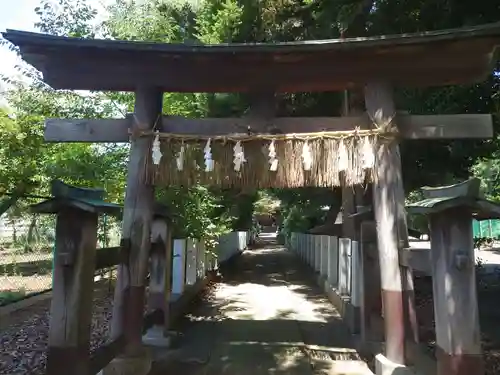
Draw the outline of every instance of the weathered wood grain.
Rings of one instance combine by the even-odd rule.
[[[47,362],[47,375],[59,375],[67,370],[68,363],[72,364],[73,374],[78,375],[88,375],[89,368],[90,334],[92,311],[92,298],[94,278],[94,271],[97,237],[97,214],[74,209],[65,209],[58,214],[56,228],[56,244],[52,299],[50,313],[49,348]]]
[[[339,131],[350,130],[357,126],[368,129],[369,123],[368,118],[355,116],[349,117],[315,117],[303,118],[299,117],[283,118],[275,118],[268,120],[248,117],[244,118],[210,118],[194,119],[171,116],[164,116],[159,127],[162,132],[179,133],[179,134],[220,135],[236,133],[246,133],[248,129],[256,131],[264,128],[267,132],[275,128],[284,133],[297,133],[327,131]],[[493,134],[492,117],[487,114],[428,115],[400,115],[396,116],[401,139],[460,139],[464,138],[479,139],[491,138]],[[132,117],[121,119],[47,119],[45,126],[45,141],[50,142],[129,142],[129,130],[132,126],[134,121]]]
[[[145,301],[145,285],[151,241],[151,225],[153,217],[154,201],[154,187],[146,185],[143,178],[146,171],[146,161],[151,144],[151,138],[140,138],[132,141],[130,149],[127,182],[125,195],[122,230],[122,242],[127,245],[127,251],[126,262],[120,264],[118,268],[118,280],[115,289],[115,295],[113,311],[113,319],[111,327],[111,338],[115,339],[124,334],[127,346],[126,350],[128,354],[134,355],[142,352],[142,328],[143,312]],[[145,88],[136,91],[135,115],[138,121],[134,125],[140,130],[151,130],[161,113],[162,103],[162,92],[154,88]]]
[[[385,337],[386,341],[386,357],[393,362],[400,364],[405,364],[405,337],[402,278],[398,257],[398,201],[399,197],[397,192],[402,182],[400,165],[398,144],[394,142],[380,142],[376,147],[375,176],[373,186],[373,201],[375,217],[377,224],[377,240],[381,272],[381,278],[382,298],[384,309]],[[365,86],[365,99],[367,111],[381,126],[388,123],[395,111],[391,88],[384,82],[375,82]]]
[[[363,341],[383,341],[383,337],[377,335],[378,332],[373,325],[373,321],[372,316],[381,317],[382,312],[381,297],[381,282],[379,258],[377,246],[377,240],[376,223],[373,221],[363,221],[360,225],[360,235],[362,251],[363,292],[363,296],[361,308],[361,333]]]

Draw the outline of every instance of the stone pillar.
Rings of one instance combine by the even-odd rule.
[[[325,235],[321,235],[320,237],[321,251],[321,262],[320,260],[321,266],[320,273],[323,278],[326,279],[328,278],[328,258],[329,246],[328,248],[329,242],[329,237]]]
[[[186,262],[186,239],[174,239],[173,244],[173,263],[172,270],[173,274],[172,281],[172,291],[173,297],[177,297],[183,293],[185,288]]]
[[[307,234],[303,233],[301,233],[300,236],[300,241],[301,245],[303,262],[307,265],[308,265],[308,259],[309,257],[307,243]]]
[[[196,281],[197,271],[196,267],[197,265],[197,248],[196,246],[197,240],[188,238],[187,240],[186,261],[186,286],[190,286],[194,285]]]
[[[338,238],[334,236],[328,236],[328,281],[331,287],[337,289],[338,287],[338,260],[339,256],[338,251]]]
[[[360,246],[358,241],[352,241],[351,244],[351,283],[350,287],[351,297],[351,302],[354,308],[355,313],[357,316],[360,311],[363,291],[363,279],[362,266],[361,253]]]
[[[150,281],[148,299],[148,310],[156,312],[155,321],[152,327],[146,333],[143,337],[143,343],[147,345],[161,347],[169,347],[170,341],[167,333],[169,328],[169,309],[171,290],[171,278],[172,274],[171,267],[172,248],[167,219],[162,217],[156,217],[153,221],[151,231]]]
[[[204,253],[205,274],[206,273],[211,273],[213,270],[212,254],[210,252],[206,251]],[[204,249],[206,250],[206,248]]]
[[[338,253],[338,290],[341,295],[348,296],[350,295],[351,273],[351,239],[347,238],[339,238]]]
[[[304,260],[307,266],[308,265],[309,267],[310,263],[309,242],[309,235],[305,233],[302,233],[302,238],[304,253]]]
[[[311,267],[313,271],[315,271],[316,259],[316,255],[315,244],[314,235],[310,234],[308,234],[308,239],[310,255],[310,267]]]
[[[300,239],[302,255],[303,262],[307,265],[308,263],[308,259],[309,253],[308,255],[307,240],[307,235],[303,233],[300,234]]]
[[[202,239],[198,240],[196,244],[197,248],[197,278],[200,279],[204,278],[206,272],[206,268],[205,259],[206,259],[205,252],[205,245],[204,241]]]
[[[313,235],[313,242],[315,258],[314,267],[315,272],[321,273],[321,236],[319,235]]]
[[[481,351],[481,340],[476,287],[475,262],[471,213],[465,208],[458,207],[430,215],[432,271],[436,335],[436,354],[438,361],[438,375],[484,375],[484,366]]]
[[[289,239],[287,243],[287,248],[292,251],[296,253],[296,249],[294,241],[295,241],[295,234],[293,231],[290,235]]]
[[[298,247],[299,256],[302,262],[305,262],[305,254],[303,244],[303,234],[301,233],[296,233],[297,249]]]

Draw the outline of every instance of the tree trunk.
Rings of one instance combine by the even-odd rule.
[[[15,225],[16,223],[14,219],[11,220],[12,228],[12,239],[13,243],[17,242],[17,234],[16,225]]]
[[[27,237],[26,246],[25,244],[26,249],[24,250],[28,250],[31,251],[32,249],[31,245],[34,241],[34,235],[36,227],[37,217],[36,215],[33,215],[31,219],[30,225],[28,230]]]
[[[19,199],[21,198],[24,193],[13,193],[12,195],[5,199],[0,202],[0,215],[2,215],[11,207],[16,204]]]
[[[33,215],[31,220],[27,235],[27,241],[29,244],[33,242],[34,236],[37,220],[37,216],[35,215]]]

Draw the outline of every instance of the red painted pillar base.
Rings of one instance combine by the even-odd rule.
[[[403,293],[400,291],[382,290],[382,297],[384,312],[384,318],[386,349],[386,357],[393,362],[400,364],[404,364],[405,362],[404,350],[405,346],[405,339],[403,304]]]
[[[446,353],[441,347],[436,347],[436,355],[438,363],[438,375],[467,375],[484,374],[484,362],[482,354],[454,354]]]

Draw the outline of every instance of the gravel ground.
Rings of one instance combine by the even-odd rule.
[[[0,375],[44,375],[48,340],[49,318],[49,310],[50,302],[45,301],[28,308],[22,312],[22,316],[14,317],[10,326],[0,334]],[[104,343],[107,339],[111,320],[113,295],[108,290],[107,282],[96,283],[96,289],[94,293],[91,344],[91,351]]]

